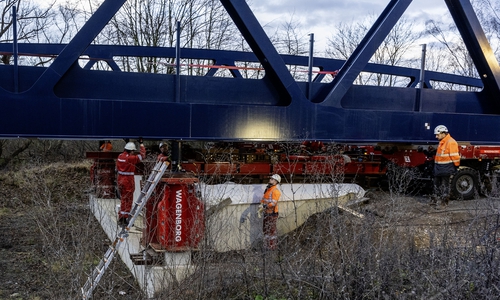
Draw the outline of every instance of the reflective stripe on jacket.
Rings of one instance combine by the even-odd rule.
[[[440,141],[434,160],[435,163],[434,168],[434,175],[437,176],[450,175],[455,173],[457,168],[460,164],[460,157],[459,148],[457,143],[449,134]]]
[[[138,155],[134,154],[131,154],[126,151],[123,152],[118,156],[116,165],[117,167],[118,174],[127,176],[134,175],[136,167],[135,166],[138,162],[142,161],[142,160],[146,155],[146,150],[145,148],[142,144],[140,147],[140,152]]]
[[[280,198],[281,194],[280,190],[278,189],[276,185],[267,188],[261,201],[262,204],[267,205],[267,209],[266,209],[265,213],[269,214],[274,213],[278,213],[278,205],[277,205]]]

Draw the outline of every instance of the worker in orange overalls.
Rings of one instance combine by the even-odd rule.
[[[277,174],[271,175],[271,177],[267,186],[265,190],[264,195],[261,200],[261,206],[260,211],[262,211],[264,216],[263,221],[263,243],[264,249],[269,250],[275,250],[277,245],[277,231],[278,209],[278,202],[281,196],[281,192],[276,185],[281,182],[281,177]]]
[[[110,141],[108,140],[107,140],[100,146],[100,150],[104,152],[108,152],[112,151],[113,147]]]
[[[134,176],[136,168],[136,164],[143,160],[146,156],[146,150],[141,139],[140,142],[140,154],[134,154],[137,149],[135,143],[129,142],[125,145],[124,150],[118,157],[116,166],[118,173],[118,187],[121,199],[120,210],[118,217],[118,225],[127,225],[127,219],[132,208],[133,196],[135,189],[135,185]]]
[[[447,206],[450,199],[450,184],[451,176],[455,174],[460,164],[460,157],[458,144],[450,135],[446,126],[442,125],[439,125],[435,128],[434,133],[439,142],[439,143],[434,160],[434,194],[431,198],[431,205],[436,206],[439,199],[442,206]]]

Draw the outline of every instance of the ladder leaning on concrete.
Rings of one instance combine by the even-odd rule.
[[[93,291],[97,285],[105,271],[108,267],[116,253],[121,243],[128,237],[130,229],[133,225],[140,212],[141,212],[152,193],[154,191],[157,184],[161,179],[165,171],[169,164],[168,162],[158,162],[155,166],[145,184],[138,199],[134,204],[129,216],[128,223],[117,235],[113,243],[109,247],[104,256],[93,271],[82,288],[82,293],[83,299],[89,299],[92,295]]]

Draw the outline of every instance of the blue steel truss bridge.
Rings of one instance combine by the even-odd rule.
[[[279,54],[244,0],[220,0],[253,52],[108,45],[93,44],[94,40],[126,0],[106,0],[68,44],[0,43],[0,54],[14,55],[14,64],[0,64],[0,136],[4,138],[27,137],[62,139],[100,139],[140,137],[150,139],[245,141],[250,140],[269,141],[309,139],[342,142],[393,142],[418,143],[435,142],[432,130],[437,124],[446,124],[457,140],[475,143],[498,143],[500,123],[500,69],[469,0],[445,0],[481,78],[472,78],[415,69],[368,63],[371,57],[409,6],[412,0],[391,0],[348,60],[342,60]],[[116,60],[120,57],[147,57],[173,60],[172,72],[161,74],[125,72]],[[407,85],[402,87],[355,85],[355,80],[361,72],[391,75],[406,79]],[[47,67],[22,66],[17,63],[18,56],[53,56],[53,62]],[[205,70],[201,76],[182,74],[180,60],[210,62],[195,66]],[[432,82],[443,82],[472,87],[474,91],[452,91],[433,89]],[[290,65],[305,71],[312,79],[298,82],[291,74]],[[248,79],[241,73],[248,67],[261,69],[263,76]],[[105,63],[110,70],[95,70],[95,63]],[[215,76],[222,67],[230,76]]]

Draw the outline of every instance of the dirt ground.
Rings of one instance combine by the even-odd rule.
[[[392,194],[388,191],[368,191],[366,195],[369,200],[357,209],[364,211],[369,214],[373,213],[380,217],[389,218],[412,225],[440,225],[470,220],[476,217],[498,212],[500,205],[500,198],[480,196],[472,200],[451,200],[447,206],[438,205],[434,206],[430,206],[430,197],[426,195],[417,195],[411,196]]]
[[[14,172],[3,172],[0,177],[0,299],[81,299],[80,289],[87,277],[90,267],[105,252],[110,242],[90,212],[88,202],[88,194],[90,190],[89,169],[90,165],[86,162],[75,164],[35,166]],[[109,270],[110,275],[103,279],[106,286],[117,294],[121,291],[134,299],[138,299],[141,294],[133,277],[118,259]],[[109,299],[109,295],[103,295],[95,299]]]
[[[0,177],[0,299],[80,299],[80,288],[86,280],[91,265],[96,263],[108,247],[110,242],[89,211],[88,194],[91,190],[88,174],[89,163],[41,166],[14,172],[3,172]],[[408,235],[417,249],[428,249],[440,241],[428,233],[437,227],[458,226],[467,229],[478,219],[499,215],[499,198],[483,197],[467,201],[453,201],[445,208],[429,206],[429,199],[425,195],[409,196],[394,194],[389,191],[374,190],[367,193],[368,201],[351,207],[378,226],[412,233]],[[142,294],[133,277],[119,260],[112,265],[102,282],[102,287],[93,299],[142,299]],[[304,234],[304,230],[318,231],[319,223],[332,217],[316,215],[289,237],[280,237],[283,245],[294,242],[294,246],[282,251],[283,255],[293,256],[300,252],[295,245],[303,245],[304,249],[310,246],[311,235]],[[244,252],[212,255],[204,263],[218,263],[222,260],[232,263],[252,261],[253,249]],[[227,291],[232,284],[222,284],[219,288],[203,292],[207,299],[215,299],[221,295],[234,299],[258,298],[259,293],[249,291],[246,297]],[[345,219],[336,219],[335,222],[343,222],[347,219],[357,222],[360,218],[341,211]],[[465,245],[468,241],[467,230],[456,230],[457,234]],[[198,273],[187,281],[195,281],[198,275],[206,280],[214,280],[214,272],[208,277]],[[180,290],[179,295],[189,298],[185,290]],[[168,294],[161,299],[169,299],[176,294]],[[327,296],[312,297],[309,299],[319,299]],[[218,278],[218,282],[229,280]]]

